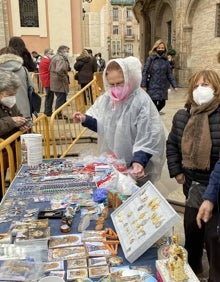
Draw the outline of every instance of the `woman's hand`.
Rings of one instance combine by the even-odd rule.
[[[132,168],[129,172],[133,175],[134,178],[139,179],[144,177],[145,175],[144,171],[144,167],[140,164],[136,162],[133,162],[132,164]]]
[[[74,122],[79,123],[81,123],[85,121],[86,117],[85,115],[80,112],[77,112],[73,113],[73,118]]]
[[[208,222],[209,220],[212,216],[212,211],[214,207],[214,205],[211,201],[207,200],[204,200],[204,201],[200,207],[196,218],[197,224],[200,229],[202,226],[202,225],[201,221]]]
[[[20,127],[24,126],[24,125],[26,122],[27,121],[25,117],[19,116],[14,116],[16,117],[11,117],[15,123],[16,125],[16,126],[20,128]]]
[[[182,172],[181,174],[177,175],[175,178],[178,184],[184,184],[185,182],[185,176]]]

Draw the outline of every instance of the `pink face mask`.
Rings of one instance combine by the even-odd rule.
[[[111,95],[112,99],[119,102],[123,101],[128,97],[129,93],[129,87],[127,86],[113,86],[115,87],[111,87]]]

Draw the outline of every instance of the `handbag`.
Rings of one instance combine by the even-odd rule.
[[[153,66],[154,60],[153,58],[151,62],[151,63],[147,71],[146,76],[146,88],[149,88],[149,85],[151,77],[151,71]]]
[[[26,79],[27,88],[29,101],[30,105],[30,112],[31,116],[33,113],[37,118],[39,111],[40,113],[41,103],[41,96],[37,93],[35,91],[32,85],[29,84],[28,76],[26,68],[23,69],[25,69]]]

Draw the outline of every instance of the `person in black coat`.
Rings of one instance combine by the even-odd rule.
[[[177,88],[177,83],[172,73],[169,62],[167,58],[167,48],[165,43],[161,39],[156,41],[153,47],[150,51],[143,70],[142,75],[141,87],[147,92],[156,106],[159,112],[164,107],[168,98],[168,90],[171,83],[176,92]]]
[[[207,254],[210,265],[209,276],[209,282],[215,282],[220,281],[220,275],[211,262],[219,261],[220,254],[217,236],[218,213],[213,213],[213,217],[208,223],[204,224],[199,228],[196,221],[197,214],[200,206],[203,200],[202,196],[209,181],[210,174],[219,158],[220,144],[220,78],[216,72],[212,70],[203,70],[195,73],[191,78],[189,84],[187,101],[185,109],[178,110],[174,116],[171,130],[168,136],[166,153],[168,168],[171,177],[174,177],[178,183],[183,185],[183,190],[186,200],[184,219],[185,247],[188,252],[188,261],[194,272],[197,274],[202,272],[202,259],[204,244],[207,251]]]
[[[96,73],[97,67],[96,59],[90,55],[86,49],[84,49],[80,55],[76,59],[76,61],[74,65],[74,69],[77,71],[78,81],[79,85],[80,83],[81,88],[85,87],[87,84],[93,80],[93,75],[95,71]],[[91,89],[88,89],[89,93],[84,92],[84,100],[86,105],[87,103],[87,97],[89,94],[89,97],[91,101],[91,103],[93,103],[92,92],[91,94]]]

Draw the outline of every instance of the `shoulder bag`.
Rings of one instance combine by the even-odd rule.
[[[37,118],[39,111],[40,113],[41,103],[41,96],[37,93],[35,91],[32,85],[29,84],[28,74],[26,68],[24,68],[26,77],[26,81],[28,93],[28,95],[30,106],[30,112],[31,116],[33,113]]]

